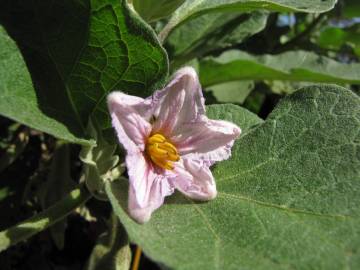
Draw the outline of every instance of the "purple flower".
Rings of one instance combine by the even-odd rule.
[[[192,199],[204,201],[214,199],[217,194],[215,181],[209,167],[216,162],[229,158],[234,140],[240,135],[241,131],[239,127],[230,122],[208,119],[205,114],[204,100],[197,74],[193,68],[186,67],[179,70],[171,81],[164,89],[157,91],[151,96],[145,99],[118,92],[111,93],[108,97],[108,105],[114,127],[120,142],[127,151],[126,162],[129,178],[129,193],[128,210],[133,219],[140,223],[146,222],[150,219],[152,212],[162,205],[165,197],[171,195],[176,189]]]

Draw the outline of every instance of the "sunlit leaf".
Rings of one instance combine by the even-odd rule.
[[[344,64],[333,60],[329,58],[317,55],[313,53],[302,51],[292,51],[277,55],[273,55],[253,56],[245,52],[236,50],[225,51],[220,57],[211,57],[205,58],[200,62],[199,69],[201,82],[205,86],[236,80],[274,80],[297,81],[320,82],[327,82],[343,84],[347,83],[354,84],[360,84],[360,64],[355,63],[351,64]]]
[[[264,29],[267,18],[267,13],[263,12],[253,12],[251,13],[230,13],[225,16],[221,13],[212,13],[201,16],[187,22],[172,32],[165,45],[169,53],[172,60],[172,68],[177,67],[186,62],[196,57],[200,57],[207,54],[212,51],[225,48],[239,44],[247,38]],[[197,28],[197,32],[193,30]]]
[[[216,165],[212,170],[217,182],[218,195],[215,200],[205,203],[197,203],[180,195],[170,197],[164,206],[154,213],[150,221],[144,225],[136,224],[126,213],[126,181],[115,182],[107,186],[107,191],[114,209],[133,241],[140,245],[148,256],[175,269],[358,269],[360,253],[359,247],[360,239],[359,215],[360,211],[360,160],[359,156],[360,98],[345,88],[324,85],[304,88],[284,98],[264,122],[249,130],[245,128],[245,132],[234,145],[231,158]],[[245,116],[237,118],[235,112],[226,113],[226,107],[215,106],[210,114],[236,123],[242,127],[248,126],[246,120],[254,116],[250,113],[238,108],[238,114]],[[219,109],[224,111],[220,114],[216,114]]]
[[[337,0],[304,0],[300,1],[294,0],[271,0],[273,1],[265,0],[209,0],[205,1],[201,0],[186,0],[183,5],[174,12],[170,20],[166,26],[162,31],[160,35],[160,39],[164,40],[172,30],[187,21],[203,14],[214,12],[245,12],[257,10],[268,10],[286,12],[292,11],[316,13],[317,12],[324,12],[332,9]]]

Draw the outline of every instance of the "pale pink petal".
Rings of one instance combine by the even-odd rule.
[[[226,121],[208,119],[206,116],[202,116],[198,122],[186,124],[182,125],[181,130],[178,130],[179,134],[174,134],[170,139],[176,146],[181,156],[185,158],[190,154],[204,160],[208,166],[209,166],[218,161],[228,159],[231,155],[231,148],[235,139],[241,134],[241,129],[234,124]]]
[[[128,208],[130,216],[140,223],[146,222],[150,219],[152,212],[161,206],[164,201],[164,197],[173,193],[173,189],[169,184],[167,178],[162,175],[156,173],[151,163],[147,162],[143,154],[135,154],[133,155],[127,155],[126,160],[129,178],[129,187]]]
[[[130,106],[133,109],[146,120],[149,121],[152,114],[152,107],[153,107],[151,99],[148,98],[146,99],[141,98],[136,96],[128,95],[124,93],[117,91],[116,91],[109,94],[107,100],[108,100],[108,104],[110,111],[113,106],[124,105]]]
[[[109,95],[108,103],[113,125],[116,130],[120,142],[127,151],[126,162],[129,178],[129,188],[128,209],[131,216],[140,223],[148,222],[152,213],[164,203],[164,198],[173,193],[175,187],[188,197],[199,200],[210,200],[216,197],[216,185],[209,166],[218,161],[226,159],[231,155],[231,148],[235,140],[240,134],[240,128],[229,122],[208,119],[205,114],[205,107],[200,84],[196,73],[192,68],[186,67],[178,71],[171,82],[162,90],[158,91],[152,96],[146,99],[127,95],[117,91]],[[151,162],[144,152],[147,139],[150,135],[159,131],[174,144],[181,156],[180,161],[174,163],[175,169],[171,171],[159,168]]]
[[[205,113],[205,106],[200,84],[196,73],[194,69],[190,67],[185,67],[176,72],[172,81],[162,90],[155,93],[152,98],[153,102],[153,114],[156,120],[154,124],[154,130],[163,132],[167,136],[174,132],[185,123],[189,123],[196,120],[201,115]]]
[[[137,107],[143,100],[139,98],[126,95],[118,92],[114,92],[108,96],[108,105],[110,113],[112,120],[112,124],[116,131],[118,138],[120,142],[124,147],[128,153],[133,153],[143,151],[145,147],[145,143],[146,139],[151,132],[151,124],[144,119]]]
[[[173,177],[169,177],[169,180],[174,187],[187,196],[193,199],[205,201],[210,200],[215,198],[217,194],[216,185],[212,174],[208,166],[204,164],[203,160],[189,159],[184,159],[180,162],[177,162],[175,165],[174,173]]]

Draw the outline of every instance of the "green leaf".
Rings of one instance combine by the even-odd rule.
[[[139,14],[145,21],[150,22],[155,21],[168,16],[172,14],[185,0],[132,0],[132,3],[135,9]]]
[[[89,260],[85,269],[88,270],[126,270],[130,269],[131,259],[131,252],[128,237],[126,231],[120,223],[116,215],[112,213],[109,229],[107,232],[99,236],[98,241],[91,254]]]
[[[342,46],[346,44],[354,48],[355,53],[360,52],[360,28],[360,24],[355,24],[354,26],[342,29],[338,28],[332,27],[327,28],[322,31],[316,41],[322,48],[335,50],[339,50]],[[360,53],[358,54],[360,57]]]
[[[180,66],[187,61],[191,60],[192,58],[199,57],[217,49],[221,49],[241,43],[245,39],[264,29],[267,18],[267,14],[263,12],[254,12],[250,14],[242,13],[230,13],[225,16],[221,13],[216,13],[206,14],[189,21],[173,31],[167,40],[166,46],[172,58],[176,58],[176,66]],[[197,28],[197,32],[193,30]]]
[[[252,112],[258,114],[260,113],[262,108],[264,107],[267,100],[266,99],[268,95],[263,91],[260,89],[257,91],[252,91],[248,97],[246,99],[243,106]]]
[[[38,233],[61,220],[71,213],[75,209],[86,202],[91,196],[89,192],[83,187],[72,190],[67,196],[42,212],[10,228],[0,232],[0,251],[3,251],[11,246],[23,241],[37,233]]]
[[[222,53],[219,57],[209,57],[202,60],[199,67],[200,77],[203,86],[207,86],[235,80],[274,80],[297,81],[320,82],[329,82],[343,84],[349,83],[352,84],[360,84],[360,64],[345,64],[337,62],[329,58],[317,55],[313,53],[302,51],[287,52],[279,55],[273,55],[253,56],[247,53],[236,50],[233,50]]]
[[[226,103],[237,103],[242,104],[254,88],[254,86],[255,86],[253,81],[231,81],[233,82],[228,82],[211,86],[212,87],[209,87],[210,90],[219,102]]]
[[[163,41],[174,28],[191,19],[198,17],[198,16],[212,12],[247,12],[257,10],[267,10],[285,12],[306,12],[315,13],[328,11],[334,7],[336,0],[304,0],[300,1],[294,0],[271,0],[273,1],[265,0],[209,0],[205,1],[201,0],[186,0],[182,6],[175,11],[167,24],[160,34],[160,39]]]
[[[20,46],[36,87],[36,94],[40,108],[56,119],[69,117],[74,123],[70,126],[76,126],[84,133],[89,117],[93,115],[104,128],[111,126],[106,104],[106,97],[109,92],[117,89],[131,94],[142,95],[148,95],[161,84],[163,79],[167,76],[168,64],[166,52],[160,45],[154,32],[138,15],[128,8],[125,0],[75,0],[50,2],[46,1],[33,1],[5,0],[0,11],[0,18],[10,34]]]
[[[41,186],[41,190],[39,192],[39,197],[42,209],[46,209],[60,200],[68,194],[68,193],[75,188],[75,182],[71,179],[70,166],[70,146],[61,142],[58,142],[52,158],[52,159],[48,175],[47,174],[46,182]],[[50,232],[55,244],[59,250],[63,250],[64,244],[65,232],[67,224],[66,219],[63,219],[50,227]]]
[[[328,28],[321,32],[317,40],[317,42],[321,47],[326,48],[339,49],[345,42],[347,37],[347,33],[343,30],[339,28],[333,27],[329,28]]]
[[[106,97],[109,92],[116,89],[132,94],[146,96],[160,85],[167,75],[168,69],[168,64],[166,52],[160,45],[153,30],[140,19],[126,5],[126,0],[91,0],[91,6],[89,40],[87,45],[83,48],[78,61],[69,79],[70,92],[77,107],[80,107],[79,112],[80,117],[85,121],[90,113],[98,114],[97,121],[102,124],[107,121],[106,127],[110,126],[109,117],[106,104]],[[86,100],[86,106],[82,107],[83,101]]]
[[[32,83],[31,78],[24,61],[14,41],[9,37],[4,28],[0,26],[0,114],[29,126],[70,142],[82,144],[91,144],[91,142],[84,139],[84,134],[77,128],[76,124],[71,124],[73,118],[65,116],[63,119],[55,119],[49,114],[45,113],[39,105],[38,97]]]
[[[229,121],[234,123],[241,127],[242,135],[243,135],[250,131],[253,127],[263,123],[263,120],[253,113],[239,106],[231,104],[216,104],[214,105],[210,105],[206,107],[207,111],[207,116],[211,119],[220,119]]]
[[[108,200],[104,190],[104,185],[106,181],[111,181],[120,177],[124,170],[123,166],[118,164],[120,159],[118,155],[114,155],[118,144],[113,144],[106,141],[98,124],[90,120],[88,127],[88,134],[97,141],[97,146],[83,146],[79,155],[80,160],[83,162],[82,173],[83,177],[85,180],[86,185],[91,193],[98,199],[103,200]]]
[[[205,203],[196,203],[179,195],[170,197],[162,208],[155,212],[151,220],[145,225],[135,224],[126,213],[126,190],[121,181],[108,186],[107,190],[113,207],[133,241],[140,245],[148,256],[175,269],[358,269],[360,265],[360,229],[359,225],[360,203],[360,143],[359,139],[360,123],[360,98],[345,88],[324,85],[304,88],[284,98],[264,122],[241,136],[234,145],[231,159],[217,164],[213,170],[218,189],[218,195],[215,200]],[[225,120],[237,120],[232,117]],[[235,113],[223,115],[229,116]]]

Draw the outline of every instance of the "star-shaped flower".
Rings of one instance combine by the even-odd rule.
[[[120,142],[127,151],[126,162],[129,178],[129,193],[128,210],[133,219],[140,223],[146,222],[150,219],[152,212],[162,205],[165,197],[171,195],[176,189],[192,199],[204,201],[214,199],[217,193],[215,181],[209,167],[216,162],[230,158],[233,141],[240,135],[241,131],[239,127],[232,123],[224,121],[208,119],[205,113],[204,99],[198,77],[194,69],[188,66],[177,71],[172,80],[164,89],[157,91],[151,96],[145,99],[120,92],[113,92],[108,97],[108,105],[114,127]]]

